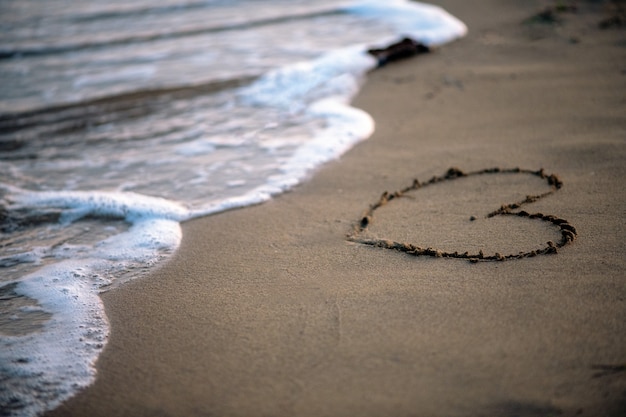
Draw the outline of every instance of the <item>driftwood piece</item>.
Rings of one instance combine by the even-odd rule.
[[[381,49],[369,49],[367,52],[378,60],[378,67],[383,66],[389,62],[405,59],[416,55],[430,52],[430,48],[427,46],[410,38],[407,37],[398,42]]]

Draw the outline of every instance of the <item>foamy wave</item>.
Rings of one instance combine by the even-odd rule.
[[[161,218],[179,221],[185,220],[189,215],[189,211],[181,204],[161,198],[148,196],[130,192],[86,191],[31,191],[0,184],[0,188],[11,192],[7,198],[12,204],[11,208],[15,209],[26,208],[32,209],[43,208],[56,208],[63,209],[62,222],[71,222],[90,215],[95,216],[120,218],[132,223],[138,219],[149,218]]]
[[[388,0],[384,2],[373,0],[365,0],[357,2],[346,10],[352,13],[386,21],[392,25],[397,35],[408,36],[428,46],[437,46],[447,43],[464,36],[467,32],[467,26],[462,22],[438,6],[416,2],[411,2],[404,0]],[[394,39],[380,39],[384,44]]]
[[[12,208],[30,209],[34,210],[52,207],[65,210],[61,216],[63,222],[73,221],[86,216],[119,217],[132,224],[130,229],[89,246],[84,245],[70,253],[65,252],[57,258],[70,258],[48,265],[18,280],[4,283],[3,288],[12,287],[13,297],[23,297],[37,302],[36,308],[51,315],[40,330],[14,336],[0,334],[0,376],[3,382],[0,392],[0,406],[12,415],[19,416],[35,415],[56,406],[79,390],[92,383],[96,374],[95,363],[107,340],[109,329],[103,305],[98,295],[101,290],[125,275],[127,271],[152,265],[161,260],[177,248],[182,236],[179,222],[188,217],[189,211],[179,204],[162,199],[130,193],[98,192],[40,192],[28,191],[4,185],[5,199],[12,201]],[[37,248],[26,253],[13,256],[25,258],[30,262],[40,262],[43,256],[54,256],[54,248]],[[18,320],[23,307],[12,315]]]

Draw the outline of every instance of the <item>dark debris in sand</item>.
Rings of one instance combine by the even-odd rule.
[[[601,7],[604,16],[597,24],[600,29],[621,28],[626,27],[626,1],[622,0],[589,0],[585,1],[563,0],[553,0],[551,4],[547,6],[535,14],[524,20],[524,24],[555,25],[563,24],[566,15],[573,14],[586,10],[592,10]]]
[[[614,0],[610,1],[606,8],[606,14],[607,16],[598,23],[599,28],[604,29],[618,28],[622,28],[626,27],[626,1],[622,0]]]
[[[429,47],[406,36],[405,38],[396,43],[390,45],[384,48],[379,48],[369,49],[367,52],[378,60],[378,66],[381,67],[390,62],[408,58],[421,54],[427,53],[431,51]]]
[[[597,371],[593,376],[593,378],[597,378],[602,377],[613,375],[622,374],[626,372],[626,364],[596,364],[591,366],[591,369]]]

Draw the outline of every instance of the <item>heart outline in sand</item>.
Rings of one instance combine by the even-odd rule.
[[[546,174],[543,169],[536,171],[518,168],[506,169],[492,168],[466,173],[456,168],[450,168],[444,175],[432,177],[429,181],[422,183],[415,179],[411,185],[393,193],[384,192],[376,203],[372,204],[357,223],[353,227],[352,232],[347,236],[347,240],[352,242],[399,251],[415,256],[427,256],[441,258],[450,258],[465,259],[473,263],[481,261],[501,261],[534,257],[540,255],[556,254],[558,250],[574,241],[577,236],[576,228],[566,220],[554,215],[547,215],[540,213],[530,213],[519,209],[523,206],[533,203],[559,190],[564,185],[556,174]],[[546,247],[516,254],[503,255],[499,253],[492,255],[484,255],[482,250],[475,254],[443,251],[432,247],[424,248],[411,243],[399,242],[388,239],[370,239],[362,237],[373,220],[376,210],[394,200],[403,197],[406,193],[447,181],[452,181],[459,178],[482,175],[511,174],[533,175],[545,180],[550,187],[549,191],[536,195],[529,195],[521,201],[503,205],[499,208],[487,214],[485,218],[491,218],[497,216],[518,216],[547,222],[561,231],[561,239],[556,243],[548,241]]]

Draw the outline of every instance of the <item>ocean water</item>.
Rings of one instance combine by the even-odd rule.
[[[168,258],[180,244],[182,221],[263,202],[307,179],[321,164],[337,158],[373,132],[374,122],[368,114],[349,105],[377,61],[366,53],[367,48],[383,46],[408,36],[435,47],[465,35],[465,25],[438,7],[401,0],[370,1],[238,0],[108,0],[2,0],[0,8],[0,218],[0,415],[33,416],[55,407],[96,379],[95,361],[106,344],[109,328],[99,293],[141,275]]]

